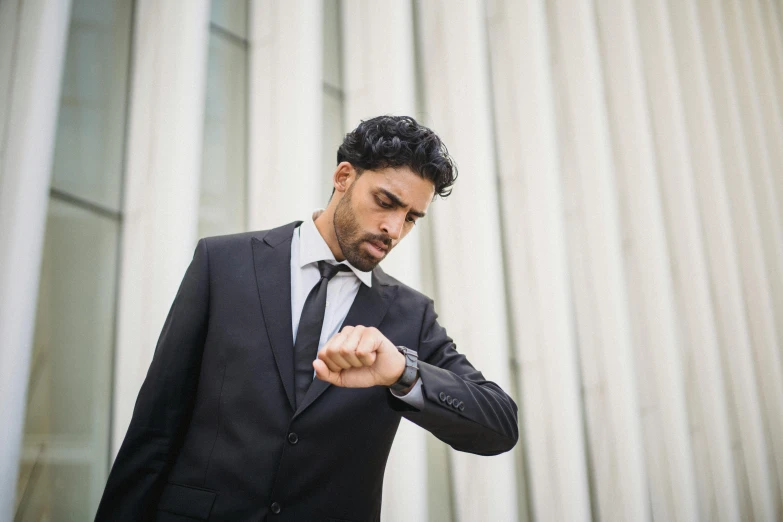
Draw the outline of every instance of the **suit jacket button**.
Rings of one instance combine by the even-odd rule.
[[[450,396],[447,396],[446,398],[446,402],[448,405],[452,405],[454,401]]]
[[[444,392],[440,392],[439,395],[439,399],[442,401],[440,402],[445,402],[446,398],[446,396]]]
[[[464,403],[460,403],[459,408],[460,411],[464,411],[465,407],[464,409]]]
[[[297,444],[299,440],[297,434],[292,432],[290,433],[289,433],[287,438],[288,438],[289,443],[293,445]]]
[[[270,506],[270,510],[275,514],[279,514],[281,511],[281,507],[279,503],[275,502],[273,502]]]

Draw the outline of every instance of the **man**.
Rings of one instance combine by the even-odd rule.
[[[518,438],[516,404],[500,387],[484,378],[456,348],[436,319],[432,300],[385,274],[377,265],[426,213],[435,195],[447,196],[458,172],[441,141],[432,131],[408,117],[381,116],[361,123],[341,144],[333,177],[334,191],[327,208],[304,223],[293,223],[271,230],[201,239],[164,325],[149,372],[139,394],[130,426],[108,479],[96,520],[161,521],[211,520],[232,521],[376,521],[380,519],[382,484],[388,454],[401,417],[418,424],[458,450],[489,456],[511,450]]]

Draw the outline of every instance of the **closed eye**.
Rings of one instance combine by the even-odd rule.
[[[390,203],[383,200],[379,198],[376,198],[376,200],[379,206],[383,207],[381,208],[389,209],[393,207],[394,206]]]

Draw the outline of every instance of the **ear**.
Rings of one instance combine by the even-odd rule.
[[[344,161],[338,164],[333,175],[333,185],[336,192],[344,193],[355,179],[357,175],[356,171],[352,164]]]

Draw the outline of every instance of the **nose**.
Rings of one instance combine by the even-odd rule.
[[[397,241],[401,239],[406,216],[405,213],[395,213],[394,215],[388,216],[381,226],[381,230],[393,240]]]

